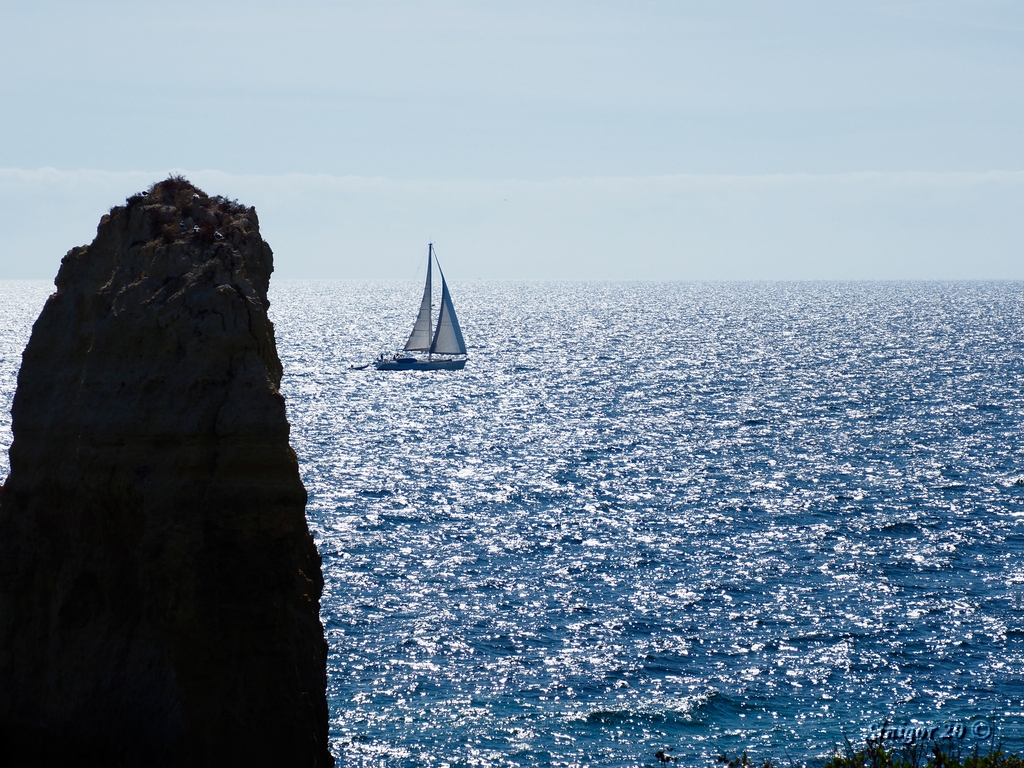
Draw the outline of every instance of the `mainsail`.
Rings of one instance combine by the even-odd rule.
[[[442,271],[442,298],[436,331],[428,352],[434,354],[467,355],[467,350]]]
[[[430,251],[428,254],[428,266],[426,276],[426,282],[419,312],[414,327],[404,348],[407,351],[430,351],[431,347],[432,326],[431,309],[432,296],[431,273],[431,266],[432,260]]]

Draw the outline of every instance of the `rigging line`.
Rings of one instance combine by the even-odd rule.
[[[402,280],[403,283],[408,282],[415,288],[415,286],[423,285],[425,281],[426,272],[420,255],[415,259],[415,277],[410,280]],[[431,305],[433,309],[433,300],[431,297]],[[429,269],[429,260],[426,268]],[[415,294],[418,296],[421,294],[417,293]]]
[[[433,250],[434,259],[437,264],[438,270],[441,274],[443,281],[443,272],[442,272],[439,259],[437,255],[437,250],[435,246]]]
[[[406,256],[405,258],[410,259],[409,270],[411,271],[404,274],[408,274],[415,268],[415,277],[410,280],[421,285],[425,276],[424,267],[421,256]]]

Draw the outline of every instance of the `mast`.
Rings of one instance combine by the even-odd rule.
[[[432,242],[428,242],[428,275],[430,274],[433,257],[432,248]],[[433,341],[428,350],[428,361],[432,361],[433,347]],[[440,314],[438,320],[440,323]],[[443,281],[443,274],[442,279]]]

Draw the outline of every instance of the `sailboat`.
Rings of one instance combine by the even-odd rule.
[[[428,261],[425,286],[418,314],[412,331],[402,351],[391,355],[381,355],[373,362],[377,370],[459,370],[464,368],[467,358],[467,350],[447,285],[431,242],[428,246]],[[442,281],[441,303],[436,326],[432,324],[432,265],[435,261]]]

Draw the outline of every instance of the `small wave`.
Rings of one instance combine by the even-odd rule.
[[[914,534],[918,533],[920,529],[917,524],[908,522],[901,521],[899,522],[890,523],[881,527],[881,531],[888,533],[910,534]]]
[[[621,709],[600,709],[587,712],[584,719],[587,723],[606,725],[623,723],[678,724],[690,724],[726,714],[733,708],[733,701],[714,688],[697,695],[667,702],[667,706],[641,705],[635,708]]]

